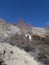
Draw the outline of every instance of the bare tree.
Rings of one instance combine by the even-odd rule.
[[[23,35],[25,32],[25,25],[23,19],[19,19],[18,22],[18,26],[20,29]]]
[[[46,35],[49,35],[49,23],[47,23],[46,26],[45,31]]]
[[[24,23],[23,24],[23,19],[19,19],[18,22],[18,27],[22,28]]]
[[[25,28],[29,34],[32,34],[32,26],[30,24],[26,24],[25,27]]]
[[[49,43],[49,23],[46,24],[45,32],[46,38],[46,42]]]

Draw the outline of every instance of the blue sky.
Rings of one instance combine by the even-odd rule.
[[[0,18],[2,18],[11,23],[16,23],[20,17],[21,18],[24,19],[25,22],[31,24],[32,26],[41,27],[45,27],[46,26],[46,22],[49,22],[49,0],[0,0]]]

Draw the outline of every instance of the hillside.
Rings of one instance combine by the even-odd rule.
[[[49,36],[46,34],[47,31],[46,31],[47,29],[44,28],[39,28],[39,27],[32,27],[32,26],[30,26],[29,24],[24,24],[22,21],[19,21],[19,23],[17,25],[12,25],[12,24],[10,24],[5,21],[6,20],[0,19],[0,50],[1,51],[0,54],[2,55],[1,53],[3,53],[3,51],[2,48],[5,49],[4,53],[5,53],[5,51],[8,53],[6,55],[10,54],[10,56],[14,58],[14,60],[11,60],[11,57],[10,60],[5,60],[5,63],[7,63],[7,65],[9,65],[10,62],[10,65],[14,64],[13,65],[19,65],[20,62],[20,65],[31,65],[34,64],[34,65],[42,65],[45,64],[45,65],[49,65]],[[16,59],[15,61],[15,57],[18,55],[17,59],[18,58],[18,60]],[[11,54],[10,54],[10,50],[12,49]],[[26,60],[28,61],[25,63]],[[13,52],[14,52],[14,55],[13,55]],[[0,56],[0,59],[1,59],[1,56]],[[1,63],[1,60],[0,60],[0,63]],[[17,63],[16,60],[18,61]],[[2,58],[3,60],[4,58]],[[12,56],[11,56],[12,53]],[[18,49],[16,50],[16,49]],[[12,51],[14,51],[12,52]],[[10,47],[10,48],[9,47]],[[12,47],[12,48],[11,48]],[[8,57],[7,58],[8,58]],[[20,61],[21,60],[21,61]],[[12,64],[11,64],[12,63]]]
[[[0,65],[3,65],[1,64],[6,65],[10,65],[8,64],[13,65],[31,65],[34,64],[32,65],[37,65],[41,64],[33,59],[35,58],[32,58],[29,54],[22,50],[21,50],[15,46],[12,46],[6,43],[0,43],[0,56],[1,54],[0,59],[1,61],[0,60]],[[4,62],[1,62],[2,60]]]

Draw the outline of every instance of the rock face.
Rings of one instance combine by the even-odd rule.
[[[22,50],[21,50],[15,46],[11,46],[10,44],[4,43],[0,43],[0,65],[40,65],[40,63],[38,63],[38,62],[34,60],[35,59],[30,56],[29,55],[29,54]]]

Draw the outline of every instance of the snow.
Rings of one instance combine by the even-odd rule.
[[[6,43],[0,43],[0,55],[2,52],[3,57],[2,55],[2,59],[4,59],[5,64],[10,65],[8,64],[13,65],[40,65],[40,63],[33,59],[35,58],[32,57],[27,53],[23,50],[20,49],[15,46],[11,46],[10,44]],[[6,51],[5,55],[3,55],[4,49]],[[14,54],[11,54],[11,50],[13,53]]]
[[[3,39],[11,36],[19,32],[20,29],[16,26],[13,26],[13,25],[2,22],[0,24],[0,38]]]
[[[45,36],[45,31],[46,33],[45,28],[33,27],[32,28],[32,33],[35,34],[42,34],[43,35],[44,34]]]
[[[27,33],[26,35],[25,33],[25,37],[29,36],[29,40],[31,41],[32,37],[31,39],[31,35]]]

